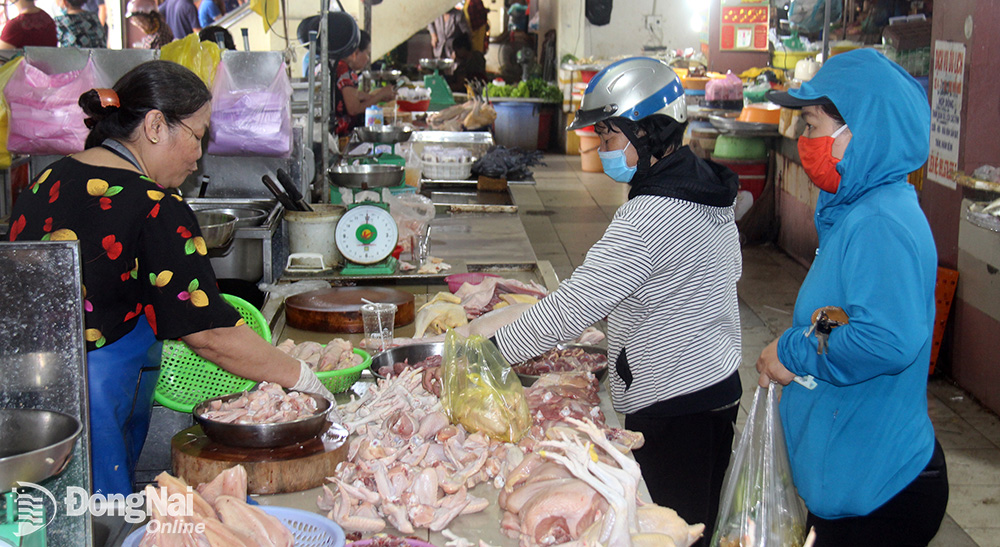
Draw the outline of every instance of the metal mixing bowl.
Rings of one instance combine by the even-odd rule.
[[[400,186],[403,182],[404,167],[399,165],[379,164],[371,164],[367,165],[336,165],[329,168],[326,174],[333,185],[350,188],[370,188]]]
[[[53,411],[32,409],[0,409],[0,431],[4,440],[0,448],[0,490],[7,491],[15,487],[18,481],[39,483],[62,472],[70,461],[74,445],[83,428],[81,422],[73,416]]]
[[[236,227],[237,217],[231,214],[212,211],[194,211],[194,212],[207,247],[210,249],[224,246],[230,242]]]
[[[316,437],[328,428],[327,415],[331,405],[327,399],[313,394],[304,393],[317,401],[317,414],[290,422],[263,424],[243,424],[218,422],[203,417],[202,415],[213,401],[228,402],[245,395],[241,392],[209,399],[194,407],[192,414],[195,420],[209,438],[220,444],[236,447],[253,448],[271,448],[296,444]]]
[[[607,349],[602,347],[585,344],[562,343],[557,345],[556,349],[562,350],[576,348],[581,348],[587,353],[592,353],[601,354],[607,357]],[[517,373],[519,379],[524,387],[530,387],[539,379],[539,375],[532,375]],[[607,366],[605,366],[593,371],[599,382],[603,382],[608,373]]]
[[[427,70],[448,69],[454,64],[454,59],[441,59],[423,58],[419,60],[420,67]]]
[[[402,74],[400,70],[390,69],[392,70],[368,70],[363,72],[363,75],[368,78],[375,81],[382,81],[395,82]]]
[[[236,217],[235,229],[258,226],[264,222],[267,218],[270,211],[253,207],[221,207],[205,205],[192,205],[192,209],[197,212],[222,213]]]
[[[378,378],[385,378],[377,371],[383,366],[391,366],[398,362],[402,362],[407,359],[409,364],[414,364],[435,355],[443,355],[444,346],[444,342],[426,342],[406,345],[388,349],[372,356],[372,362],[370,368],[372,374]]]
[[[356,131],[360,139],[365,142],[369,142],[379,144],[393,144],[408,141],[412,135],[412,129],[390,125],[376,125],[369,127],[357,127]]]

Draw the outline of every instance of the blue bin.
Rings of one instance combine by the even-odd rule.
[[[532,151],[538,149],[538,136],[540,116],[540,103],[498,101],[493,103],[497,116],[494,125],[494,136],[496,144],[510,148],[515,147],[528,151]]]

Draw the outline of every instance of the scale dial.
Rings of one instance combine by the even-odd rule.
[[[372,205],[357,205],[346,211],[338,222],[335,231],[335,236],[337,247],[346,260],[359,264],[374,264],[390,256],[397,243],[398,235],[398,227],[389,212],[380,207]]]

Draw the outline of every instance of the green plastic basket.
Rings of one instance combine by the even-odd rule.
[[[198,355],[183,342],[178,340],[168,340],[163,342],[160,376],[154,394],[154,399],[162,405],[175,411],[189,413],[198,404],[210,398],[247,390],[254,386],[256,382],[234,375]],[[253,305],[238,297],[222,293],[223,298],[239,312],[248,326],[270,343],[272,334],[264,317]]]
[[[348,390],[360,377],[362,371],[369,367],[372,360],[370,354],[363,350],[356,348],[352,351],[363,358],[362,363],[354,367],[340,370],[319,372],[316,375],[323,385],[332,393],[339,393]]]

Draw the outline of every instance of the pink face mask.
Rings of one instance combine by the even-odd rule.
[[[826,192],[833,193],[837,192],[841,178],[836,169],[836,165],[840,160],[832,156],[832,148],[834,141],[843,131],[847,129],[847,125],[843,125],[830,136],[814,137],[799,137],[797,145],[802,166],[806,173],[815,185]]]

